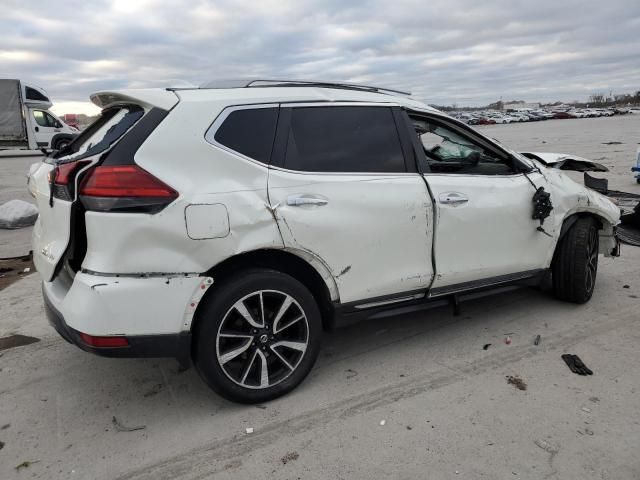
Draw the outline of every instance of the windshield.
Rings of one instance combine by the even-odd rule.
[[[65,148],[57,152],[53,157],[57,163],[65,163],[69,161],[73,161],[100,153],[106,150],[125,134],[144,114],[144,110],[137,105],[115,107],[103,110],[98,119],[88,127]]]

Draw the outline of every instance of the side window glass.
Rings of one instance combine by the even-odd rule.
[[[43,111],[38,110],[34,110],[33,112],[33,116],[34,116],[36,122],[39,126],[46,127],[48,126],[47,121],[47,120]]]
[[[47,118],[47,123],[49,127],[59,128],[61,126],[57,120],[52,116],[49,114],[45,112],[46,120]]]
[[[463,133],[429,119],[411,117],[412,124],[423,148],[429,169],[435,173],[453,173],[486,175],[499,174],[508,174],[514,172],[510,159],[505,158],[481,145]]]
[[[241,109],[231,112],[214,134],[214,141],[252,159],[268,164],[270,159],[278,116],[278,108],[274,107],[264,108]],[[210,134],[207,132],[206,138],[210,141]]]
[[[393,114],[390,107],[360,106],[337,106],[335,107],[295,107],[291,109],[291,119],[284,162],[284,167],[293,170],[312,172],[371,172],[375,173],[406,172],[403,154]]]

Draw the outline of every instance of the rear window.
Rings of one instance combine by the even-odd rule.
[[[89,126],[66,148],[58,152],[56,158],[63,160],[72,159],[76,160],[80,158],[91,156],[105,151],[119,139],[134,125],[144,116],[144,111],[141,107],[135,106],[126,106],[120,107],[110,108],[103,111],[96,121]]]
[[[286,169],[311,172],[364,172],[381,173],[406,171],[401,145],[392,111],[387,107],[335,106],[337,107],[308,107],[292,108],[291,119],[284,163]]]
[[[237,110],[230,113],[215,133],[214,140],[220,144],[257,161],[268,164],[270,160],[278,115],[278,109],[274,107],[267,108],[254,108]]]

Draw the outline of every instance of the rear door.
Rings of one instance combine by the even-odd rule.
[[[335,277],[342,303],[359,302],[355,306],[399,301],[421,295],[431,282],[433,273],[431,265],[432,206],[425,183],[415,169],[413,158],[408,158],[408,138],[402,141],[395,121],[400,111],[387,105],[296,104],[281,106],[268,184],[269,200],[274,209],[286,248],[306,252],[325,264]]]

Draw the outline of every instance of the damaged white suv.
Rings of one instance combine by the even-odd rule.
[[[187,365],[192,361],[206,382],[224,397],[241,402],[261,402],[289,392],[306,377],[318,355],[322,330],[354,320],[385,316],[460,300],[479,291],[515,283],[537,283],[550,274],[556,297],[578,303],[589,301],[595,285],[598,254],[618,255],[615,231],[620,212],[608,199],[576,183],[535,155],[516,153],[467,126],[399,92],[358,85],[284,81],[255,81],[195,88],[110,91],[92,94],[93,103],[103,108],[101,117],[64,150],[33,166],[28,184],[41,212],[33,232],[34,260],[43,281],[43,293],[49,320],[63,337],[86,351],[108,356],[174,356]]]

